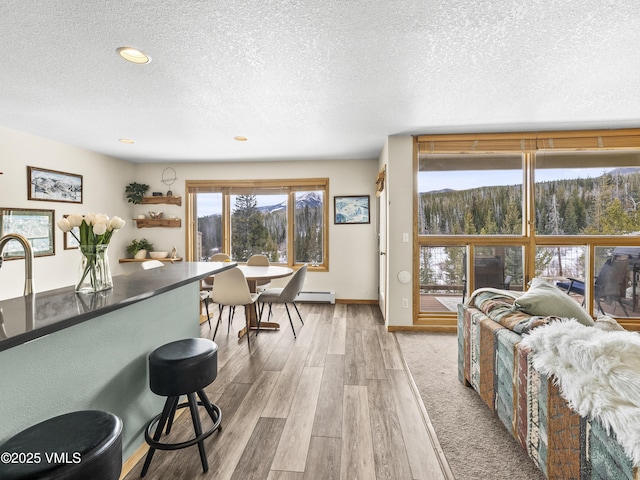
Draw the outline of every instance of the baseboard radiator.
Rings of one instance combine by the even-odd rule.
[[[331,291],[325,291],[321,292],[317,291],[302,291],[296,298],[296,302],[326,303],[335,304],[335,292]]]

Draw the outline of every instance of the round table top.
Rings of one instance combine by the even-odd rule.
[[[285,277],[290,275],[294,272],[292,268],[272,265],[268,266],[258,266],[238,265],[237,267],[243,272],[247,280],[253,280],[272,279]]]

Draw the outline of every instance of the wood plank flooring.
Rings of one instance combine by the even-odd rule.
[[[300,304],[300,310],[306,325],[301,325],[295,313],[293,317],[297,340],[293,337],[284,306],[274,308],[275,319],[282,327],[277,331],[263,331],[256,337],[252,331],[250,352],[245,338],[237,339],[237,332],[244,324],[243,310],[238,308],[228,336],[226,312],[216,338],[218,346],[218,378],[206,390],[210,400],[222,408],[222,428],[205,441],[210,470],[203,474],[196,446],[176,451],[157,451],[145,479],[212,479],[300,480],[305,479],[340,480],[369,479],[408,480],[436,480],[453,478],[438,445],[427,415],[406,369],[394,334],[387,332],[377,306],[356,304]],[[170,441],[181,441],[191,437],[193,429],[189,413],[177,418],[170,436]],[[125,480],[139,479],[143,459],[126,475]],[[201,328],[201,336],[211,339],[212,333],[206,321]],[[204,429],[211,424],[201,407]]]

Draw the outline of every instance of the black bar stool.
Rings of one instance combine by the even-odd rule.
[[[163,450],[176,450],[198,444],[203,471],[208,472],[208,464],[204,447],[204,440],[221,427],[222,416],[220,408],[208,400],[204,388],[211,384],[217,376],[217,357],[218,347],[213,341],[201,338],[193,338],[172,342],[158,348],[149,355],[149,373],[151,390],[158,395],[167,397],[162,412],[148,422],[145,432],[145,438],[150,447],[140,476],[145,477],[156,449]],[[177,443],[159,442],[166,424],[166,434],[170,433],[176,410],[189,406],[196,436],[189,440]],[[202,432],[200,417],[197,409],[198,405],[204,406],[214,424],[208,431]],[[186,395],[189,401],[178,404],[180,395]],[[157,424],[153,438],[150,430]],[[200,400],[196,401],[196,395]]]
[[[118,480],[122,466],[122,445],[121,441],[122,421],[116,416],[108,412],[92,410],[67,413],[44,421],[28,428],[12,437],[0,446],[0,478],[4,480],[28,479],[101,480]]]

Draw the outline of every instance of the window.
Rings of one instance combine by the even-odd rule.
[[[209,259],[213,254],[223,252],[224,248],[223,239],[222,216],[222,203],[223,197],[221,192],[213,192],[211,193],[199,193],[195,195],[196,201],[196,208],[197,242],[195,259],[198,261],[204,261]]]
[[[491,234],[522,234],[523,162],[522,155],[463,156],[445,154],[443,155],[424,155],[420,157],[418,175],[419,217],[419,235],[438,234]]]
[[[320,190],[314,191],[300,191],[294,193],[295,203],[295,215],[294,222],[296,226],[295,231],[294,243],[295,253],[295,263],[309,263],[312,265],[319,265],[323,264],[324,252],[324,240],[326,228],[325,222],[326,216],[322,207],[326,202],[325,200],[326,196],[324,191]]]
[[[640,318],[640,207],[640,130],[599,131],[461,135],[429,135],[416,138],[417,201],[415,207],[415,230],[419,250],[415,260],[418,303],[416,324],[455,325],[455,307],[475,288],[488,287],[522,291],[533,276],[541,277],[560,288],[594,314],[602,313],[630,319]]]
[[[280,181],[265,180],[243,181],[187,181],[188,205],[193,227],[189,234],[189,244],[194,258],[205,262],[212,254],[220,252],[228,253],[234,261],[244,262],[253,254],[266,254],[271,262],[292,266],[298,264],[307,263],[314,267],[328,269],[327,243],[328,215],[328,179],[297,179]]]
[[[255,254],[265,254],[271,262],[288,263],[288,244],[287,240],[288,228],[288,195],[278,191],[271,194],[267,193],[255,194],[247,193],[230,195],[231,211],[231,240],[229,252],[233,260],[242,262],[247,261],[249,257]]]
[[[637,152],[557,152],[541,151],[536,154],[535,185],[536,212],[535,217],[536,231],[537,235],[624,235],[640,231],[640,213],[638,206],[640,199],[640,170]]]

